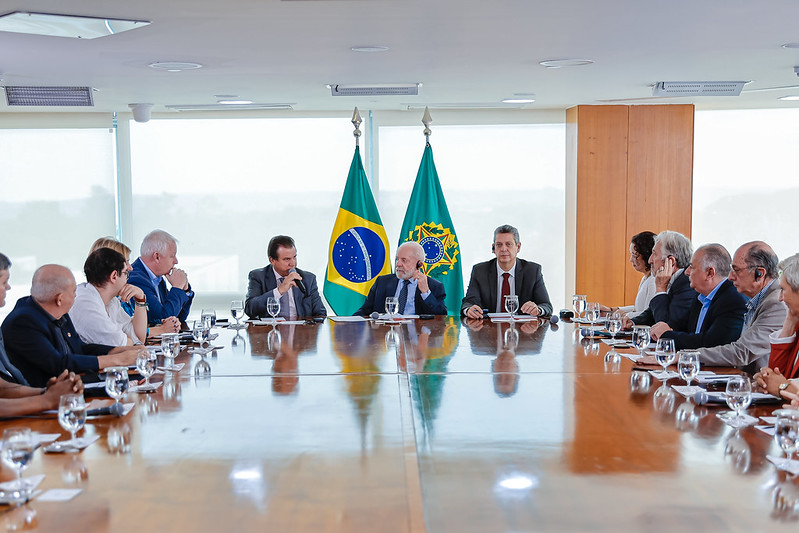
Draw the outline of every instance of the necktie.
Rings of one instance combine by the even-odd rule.
[[[279,316],[289,319],[290,317],[290,304],[289,297],[290,299],[291,287],[280,297],[280,309]],[[285,277],[279,277],[279,283],[283,283]]]
[[[505,300],[505,296],[510,295],[510,289],[509,280],[510,274],[506,272],[502,274],[503,278],[500,298],[499,305],[499,309],[497,309],[497,312],[505,312],[504,305]]]
[[[168,292],[167,289],[166,284],[163,278],[162,277],[157,288],[159,288],[158,295],[160,302],[163,303],[167,300],[168,296]]]
[[[408,287],[411,281],[407,280],[402,280],[403,286],[400,292],[398,299],[398,306],[400,314],[405,314],[405,308],[407,303],[408,291]]]
[[[3,341],[2,332],[0,332],[0,372],[9,376],[17,383],[23,385],[29,385],[27,381],[22,374],[10,361],[5,350]]]

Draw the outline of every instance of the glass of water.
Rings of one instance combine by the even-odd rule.
[[[164,364],[164,368],[168,370],[173,370],[175,366],[174,362],[180,351],[179,334],[175,333],[162,334],[161,343],[162,351],[165,359]]]
[[[640,357],[643,357],[644,351],[651,341],[650,330],[650,326],[636,325],[633,329],[632,341],[634,346],[638,349]]]
[[[154,374],[156,368],[157,356],[155,349],[156,348],[150,347],[145,350],[139,352],[137,356],[136,365],[137,370],[145,379],[145,384],[138,387],[137,392],[147,393],[152,392],[156,389],[149,381],[150,377]]]
[[[510,320],[513,321],[515,313],[519,310],[519,300],[517,295],[506,295],[504,303],[505,310],[510,314]]]
[[[595,302],[590,302],[586,304],[586,318],[590,323],[593,329],[594,323],[599,320],[600,316],[600,308],[599,303]]]
[[[115,404],[119,404],[120,399],[125,395],[129,387],[128,368],[126,367],[110,367],[106,369],[105,389],[108,395],[115,400]]]
[[[231,301],[231,314],[236,321],[234,328],[239,330],[241,327],[240,320],[244,313],[244,305],[243,301],[237,301]]]
[[[656,361],[663,367],[664,376],[663,379],[664,382],[668,380],[667,375],[667,367],[675,362],[676,356],[675,342],[674,339],[661,337],[657,340],[655,354]]]
[[[35,447],[31,432],[29,428],[10,428],[3,431],[3,440],[0,455],[2,462],[15,471],[16,475],[16,483],[17,489],[21,492],[27,492],[21,478],[21,473],[29,466],[32,459]]]
[[[622,323],[622,315],[617,311],[609,315],[606,327],[609,333],[610,333],[615,345],[615,338],[617,334],[621,331]]]
[[[735,376],[727,381],[725,392],[725,396],[726,402],[735,416],[728,417],[733,420],[741,420],[743,417],[743,411],[750,405],[752,397],[751,383],[749,379],[744,376]]]
[[[86,417],[86,406],[84,398],[82,394],[65,394],[60,397],[58,411],[58,421],[62,428],[71,434],[71,443],[75,443],[77,432],[84,426]],[[69,449],[77,451],[77,447]]]
[[[691,381],[695,378],[699,371],[700,365],[699,356],[699,352],[695,350],[683,350],[679,352],[678,363],[678,371],[682,379],[686,381],[688,387],[691,387]]]
[[[399,310],[399,303],[397,297],[386,297],[385,304],[385,310],[388,315],[392,319],[398,314]]]
[[[211,321],[211,326],[213,327],[215,325],[216,321],[216,313],[214,309],[202,309],[201,316],[201,318],[210,317]]]
[[[791,461],[799,443],[799,411],[792,409],[780,409],[773,412],[776,417],[774,439],[787,457],[785,464]]]
[[[586,309],[587,297],[586,295],[573,294],[573,299],[572,303],[576,318],[580,318],[585,310]]]
[[[280,300],[270,296],[267,300],[266,308],[268,313],[272,318],[273,323],[276,323],[276,318],[280,311],[281,306],[280,305]]]

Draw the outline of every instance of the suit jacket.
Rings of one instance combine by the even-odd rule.
[[[277,285],[273,266],[269,265],[264,268],[253,270],[249,273],[249,281],[248,290],[245,302],[245,313],[251,317],[262,317],[269,316],[265,306],[268,298]],[[307,296],[295,287],[291,287],[291,295],[293,296],[298,316],[302,317],[309,316],[326,316],[326,311],[319,294],[315,275],[307,271],[296,269],[297,273],[301,276],[307,289]]]
[[[24,297],[18,301],[13,311],[7,316],[2,325],[5,346],[11,361],[22,373],[32,387],[44,387],[50,377],[57,376],[65,369],[78,373],[98,371],[99,366],[97,356],[106,354],[114,347],[105,345],[83,343],[76,331],[68,315],[56,320],[30,297]]]
[[[779,368],[780,372],[788,379],[794,379],[799,377],[799,364],[795,364],[797,353],[799,350],[799,328],[794,334],[794,339],[791,343],[771,344],[771,350],[768,367],[772,369]]]
[[[473,267],[467,291],[462,303],[461,314],[472,305],[477,305],[492,312],[496,310],[498,283],[497,258],[478,264]],[[552,315],[552,306],[543,279],[541,265],[517,258],[515,274],[515,293],[519,298],[520,307],[526,302],[531,301],[540,307],[543,315]]]
[[[684,331],[674,330],[665,332],[662,337],[675,339],[675,346],[677,350],[716,346],[733,342],[740,337],[746,310],[746,300],[737,290],[731,281],[727,279],[720,285],[708,308],[699,333],[695,333],[698,320],[703,305],[697,298],[693,304],[690,312],[688,326]]]
[[[132,265],[132,270],[129,276],[128,282],[142,289],[146,297],[148,306],[148,325],[158,325],[163,319],[174,316],[184,322],[188,316],[194,295],[193,291],[186,291],[172,286],[167,292],[164,287],[159,288],[160,297],[156,294],[156,290],[142,261],[139,257]]]
[[[769,336],[772,332],[779,331],[785,319],[787,312],[787,308],[784,303],[779,300],[780,289],[779,282],[775,280],[767,290],[759,305],[755,310],[749,326],[745,328],[738,339],[730,343],[708,348],[700,348],[700,361],[704,364],[710,366],[726,366],[738,368],[750,373],[754,373],[768,364],[771,347]]]
[[[667,293],[655,295],[650,302],[649,307],[640,314],[632,318],[632,322],[637,325],[653,325],[658,322],[665,322],[675,331],[689,331],[689,317],[692,306],[697,301],[698,293],[690,285],[689,278],[684,269],[675,279]]]
[[[372,286],[365,302],[353,315],[358,316],[369,316],[372,312],[385,313],[385,298],[395,295],[399,280],[395,274],[386,274],[377,278]],[[431,293],[425,301],[422,297],[417,285],[414,301],[416,314],[447,315],[445,300],[446,296],[444,285],[436,279],[428,277],[428,283]]]

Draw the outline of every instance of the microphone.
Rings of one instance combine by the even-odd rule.
[[[88,409],[86,412],[86,416],[93,416],[112,415],[116,417],[121,417],[124,412],[124,406],[120,403],[115,403],[108,406],[94,409]]]
[[[696,405],[704,405],[710,401],[710,397],[705,390],[701,390],[694,393],[692,397],[693,401]]]
[[[559,322],[559,318],[558,315],[554,314],[552,314],[549,318],[549,320],[553,325],[558,323]],[[544,317],[545,319],[547,318],[545,317]]]
[[[305,285],[303,280],[297,279],[295,279],[294,282],[297,288],[306,296],[308,295],[306,285]],[[291,268],[290,270],[289,268],[289,273],[297,273],[296,268]]]
[[[373,320],[377,320],[379,317],[379,313],[375,312],[373,312],[370,314],[370,318]]]

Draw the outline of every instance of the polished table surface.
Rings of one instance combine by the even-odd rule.
[[[251,326],[241,331],[217,328],[216,351],[203,357],[185,350],[177,360],[187,364],[181,372],[155,376],[165,384],[153,395],[130,393],[125,401],[138,404],[128,416],[89,418],[82,434],[98,434],[101,439],[78,454],[45,454],[39,450],[25,476],[47,474],[40,488],[79,488],[83,491],[68,503],[33,501],[20,508],[0,508],[6,526],[17,526],[27,516],[29,529],[45,531],[210,531],[345,532],[696,531],[795,531],[799,517],[799,485],[776,470],[765,454],[781,455],[772,438],[751,427],[733,431],[714,415],[724,408],[695,405],[634,368],[629,359],[608,355],[608,346],[586,338],[570,323],[501,325],[487,321],[464,324],[450,317],[393,326],[335,322],[311,325]],[[0,421],[0,428],[23,425],[40,432],[67,435],[51,416]],[[774,406],[752,406],[749,414],[768,415]],[[14,478],[4,467],[3,480]]]

